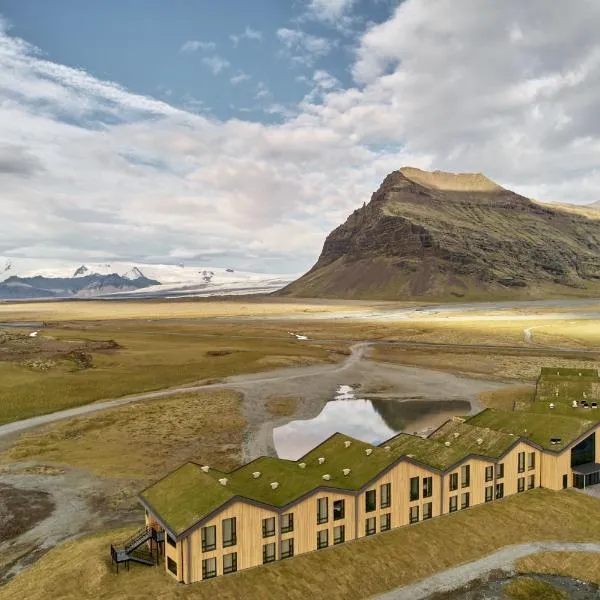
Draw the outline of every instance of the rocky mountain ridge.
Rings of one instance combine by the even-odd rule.
[[[278,293],[301,297],[330,297],[376,299],[448,299],[537,298],[552,295],[592,295],[600,293],[600,213],[589,211],[585,214],[540,204],[500,186],[481,174],[454,174],[437,171],[431,172],[405,167],[388,175],[368,203],[353,212],[346,221],[327,236],[320,257],[311,270]]]

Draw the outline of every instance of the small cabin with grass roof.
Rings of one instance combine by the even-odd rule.
[[[179,582],[191,583],[280,560],[438,517],[474,506],[542,486],[556,490],[573,486],[582,487],[599,483],[600,438],[595,413],[573,410],[556,413],[537,401],[528,411],[505,412],[487,409],[470,418],[455,417],[425,437],[401,433],[376,446],[337,432],[296,461],[263,456],[228,473],[209,466],[189,462],[141,492],[139,498],[146,511],[146,529],[162,534],[166,570]]]

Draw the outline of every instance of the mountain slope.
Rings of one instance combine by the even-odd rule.
[[[431,173],[411,168],[403,168],[388,175],[369,203],[356,211],[327,237],[320,258],[310,271],[277,294],[304,297],[331,297],[377,299],[400,299],[423,298],[434,300],[450,299],[533,298],[551,295],[591,295],[600,293],[600,212],[595,219],[593,211],[585,215],[540,204],[503,188],[480,174],[453,174],[436,171]]]

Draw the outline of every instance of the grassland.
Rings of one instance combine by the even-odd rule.
[[[600,553],[570,552],[545,552],[526,557],[518,561],[516,567],[518,572],[523,573],[549,574],[570,577],[580,580],[587,581],[600,585]]]
[[[133,567],[117,576],[111,569],[107,547],[114,539],[125,535],[128,531],[110,532],[67,543],[43,556],[36,564],[0,589],[0,600],[20,598],[43,600],[50,597],[62,600],[95,600],[122,599],[141,600],[149,595],[167,600],[208,599],[236,600],[240,598],[269,599],[283,589],[290,600],[321,597],[325,590],[328,598],[353,600],[380,593],[423,578],[436,572],[473,560],[507,545],[541,540],[568,541],[597,541],[600,537],[596,525],[600,516],[600,504],[597,500],[573,491],[554,492],[537,488],[530,492],[380,535],[363,539],[191,586],[178,585],[160,568]]]
[[[526,577],[522,577],[513,581],[506,586],[506,593],[508,597],[514,600],[566,600],[565,594],[550,584],[533,578]]]
[[[236,392],[222,390],[183,395],[110,409],[90,416],[72,419],[22,434],[12,446],[0,454],[0,464],[18,461],[35,461],[43,463],[64,464],[88,470],[98,475],[146,480],[157,479],[187,460],[196,460],[228,470],[240,466],[242,438],[246,423],[241,414],[241,398]]]

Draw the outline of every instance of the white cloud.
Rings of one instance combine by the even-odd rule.
[[[204,57],[202,60],[203,64],[207,66],[215,74],[219,73],[230,66],[230,64],[228,60],[218,55],[212,55],[214,56]]]
[[[356,0],[309,0],[307,8],[307,13],[315,19],[329,23],[335,23],[346,17],[356,3]]]
[[[542,199],[582,202],[600,200],[600,123],[597,118],[600,94],[600,49],[595,25],[600,21],[600,4],[587,0],[564,7],[541,0],[460,0],[460,11],[455,0],[405,0],[386,23],[373,26],[361,37],[351,69],[357,83],[347,90],[327,71],[316,69],[308,81],[313,89],[294,111],[286,112],[262,81],[255,87],[264,108],[282,116],[282,123],[267,125],[235,119],[221,121],[128,91],[114,83],[95,79],[85,72],[52,63],[22,41],[0,30],[0,214],[0,251],[1,255],[152,259],[206,252],[215,264],[298,271],[318,256],[325,234],[368,198],[387,173],[404,165],[486,173],[500,183]],[[305,37],[290,30],[282,36],[294,53]]]
[[[336,44],[336,40],[310,34],[298,29],[281,28],[277,30],[277,36],[284,47],[288,56],[290,56],[294,62],[308,66],[312,65],[320,58],[328,54]]]
[[[236,75],[230,78],[230,83],[233,85],[237,85],[245,81],[251,80],[251,76],[246,73],[242,72],[241,72]]]
[[[199,50],[207,51],[209,50],[213,50],[216,48],[216,44],[213,42],[206,42],[195,40],[188,40],[180,47],[180,52],[185,53],[193,53]]]
[[[230,39],[232,40],[234,47],[237,47],[240,41],[247,40],[262,41],[263,35],[261,31],[253,29],[247,26],[242,34],[234,34],[230,35]]]

